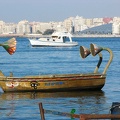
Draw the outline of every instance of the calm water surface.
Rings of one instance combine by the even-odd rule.
[[[99,56],[94,57],[90,55],[85,59],[80,58],[79,49],[80,44],[88,48],[90,47],[90,43],[94,43],[100,46],[109,48],[113,51],[114,57],[113,61],[109,68],[107,72],[107,77],[105,85],[101,91],[91,91],[82,92],[84,91],[70,92],[66,92],[42,93],[38,92],[36,93],[32,92],[20,93],[5,93],[0,89],[0,120],[40,120],[39,103],[42,102],[45,109],[52,110],[56,110],[62,112],[66,112],[70,113],[72,109],[76,110],[76,114],[86,113],[107,114],[110,112],[110,108],[113,102],[120,102],[120,73],[119,75],[120,67],[120,38],[75,38],[72,40],[79,42],[79,46],[75,47],[69,48],[46,47],[32,48],[29,43],[28,39],[24,38],[17,38],[17,49],[15,54],[11,56],[0,46],[0,55],[1,53],[0,62],[0,70],[7,76],[9,76],[10,72],[13,72],[14,76],[36,75],[51,74],[77,73],[87,73],[93,72],[99,59]],[[67,117],[50,114],[45,114],[46,120],[71,120],[71,118]],[[98,72],[102,72],[109,58],[109,53],[106,51],[102,51],[103,57],[103,62]],[[7,38],[0,38],[0,43],[9,39]]]

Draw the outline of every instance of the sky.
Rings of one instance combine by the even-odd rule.
[[[1,20],[7,23],[17,23],[22,20],[27,20],[30,22],[34,22],[32,21],[39,22],[47,22],[54,21],[56,22],[63,21],[68,18],[71,17],[81,16],[84,18],[91,18],[116,17],[120,17],[120,0],[0,0],[0,22]]]

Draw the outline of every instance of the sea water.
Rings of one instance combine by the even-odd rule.
[[[55,110],[60,112],[64,112],[71,113],[71,110],[74,109],[76,114],[109,114],[111,106],[112,106],[112,102],[120,102],[120,38],[73,38],[73,41],[79,42],[79,46],[73,47],[44,47],[32,48],[27,38],[17,38],[17,48],[15,53],[11,56],[0,46],[0,69],[5,74],[3,75],[9,76],[11,71],[14,74],[12,75],[22,77],[28,75],[43,75],[50,74],[85,73],[89,73],[93,72],[99,60],[99,56],[94,57],[91,55],[84,59],[81,58],[79,48],[81,46],[85,46],[86,48],[90,48],[90,44],[93,43],[97,45],[102,47],[109,48],[113,51],[114,57],[112,62],[107,72],[107,76],[105,85],[101,91],[87,91],[65,92],[55,92],[49,93],[51,92],[43,93],[39,92],[35,93],[35,92],[11,93],[5,93],[0,89],[0,120],[39,120],[41,119],[40,115],[39,104],[42,102],[44,109],[49,110]],[[45,113],[46,120],[71,120],[72,118],[66,116],[62,116],[51,114]],[[110,57],[108,51],[102,50],[103,57],[103,61],[98,72],[102,73]],[[2,43],[10,38],[0,38],[0,43]]]

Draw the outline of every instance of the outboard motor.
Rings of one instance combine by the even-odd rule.
[[[120,102],[113,102],[112,105],[111,110],[110,108],[111,114],[112,114],[116,115],[114,114],[120,114]],[[120,119],[110,119],[113,120],[120,120]]]

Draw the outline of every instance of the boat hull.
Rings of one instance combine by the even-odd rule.
[[[64,42],[66,43],[60,42],[48,41],[44,41],[33,39],[29,39],[30,43],[32,47],[69,47],[76,46],[79,44],[76,42]]]
[[[45,91],[49,92],[50,91],[56,92],[57,91],[67,91],[84,90],[101,90],[105,83],[105,80],[106,76],[104,75],[98,75],[93,74],[88,75],[78,74],[73,74],[68,75],[56,75],[38,76],[29,76],[21,78],[15,77],[1,77],[0,80],[0,85],[4,92],[14,92],[31,91],[41,91],[41,92]]]

